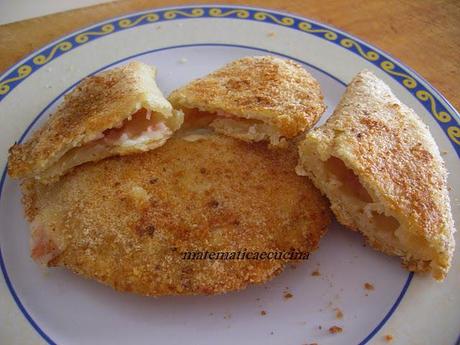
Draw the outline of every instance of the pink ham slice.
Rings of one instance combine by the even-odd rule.
[[[61,252],[61,251],[56,243],[52,238],[46,228],[37,221],[34,221],[31,225],[32,230],[31,237],[31,256],[34,261],[43,265],[48,265],[50,261],[57,257]]]
[[[103,132],[103,138],[107,143],[112,144],[124,139],[132,139],[140,136],[146,133],[153,132],[157,132],[163,130],[164,124],[161,122],[157,122],[153,117],[150,110],[142,108],[133,114],[127,119],[124,120],[120,126],[114,128],[108,129]]]

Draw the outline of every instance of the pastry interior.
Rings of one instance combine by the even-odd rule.
[[[69,169],[87,162],[100,160],[112,155],[130,153],[138,151],[146,151],[162,145],[172,135],[172,131],[163,120],[161,115],[148,109],[141,108],[122,121],[107,129],[82,145],[71,149],[67,152],[41,174],[41,178],[48,178],[54,176],[58,176]]]
[[[369,186],[365,186],[355,172],[351,169],[340,159],[334,156],[330,156],[324,160],[308,156],[308,161],[304,161],[303,165],[308,164],[311,175],[315,183],[330,199],[333,209],[339,221],[345,225],[355,230],[359,230],[369,241],[371,245],[377,249],[390,254],[401,256],[409,269],[418,270],[428,270],[430,266],[436,267],[435,261],[437,257],[436,252],[424,237],[409,229],[409,224],[405,224],[405,217],[387,207],[377,192]]]
[[[195,108],[186,108],[183,109],[185,120],[184,127],[189,123],[193,123],[195,127],[198,123],[202,127],[209,127],[219,133],[249,142],[257,142],[266,140],[274,145],[278,145],[283,139],[279,129],[271,125],[260,120],[255,119],[243,118],[239,116],[230,114],[220,110],[213,112],[205,111]]]

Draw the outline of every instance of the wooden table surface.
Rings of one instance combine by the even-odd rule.
[[[460,110],[460,101],[457,97],[460,93],[460,0],[321,0],[317,1],[299,0],[254,0],[226,0],[224,4],[240,4],[278,9],[307,17],[332,25],[357,36],[391,54],[423,76],[439,90],[456,108]],[[45,16],[0,26],[0,73],[34,50],[61,36],[81,28],[109,18],[132,12],[159,7],[189,4],[192,2],[180,0],[124,0]],[[192,4],[205,3],[219,3],[220,1],[206,1],[194,0]]]

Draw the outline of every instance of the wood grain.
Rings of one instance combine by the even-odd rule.
[[[281,2],[277,0],[228,1],[224,4],[240,4],[272,8],[297,14],[327,23],[357,36],[389,53],[419,73],[443,93],[456,108],[460,109],[460,101],[457,97],[460,93],[460,0],[419,0],[415,1],[389,0],[336,0],[324,1],[288,0]],[[4,70],[28,54],[53,40],[78,29],[105,19],[136,11],[167,6],[182,5],[190,3],[182,0],[124,0],[50,15],[0,26],[0,72]],[[196,0],[194,4],[211,2]]]

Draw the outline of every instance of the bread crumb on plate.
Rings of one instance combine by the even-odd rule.
[[[332,334],[342,333],[343,329],[341,327],[337,326],[333,326],[329,328],[329,333]]]

